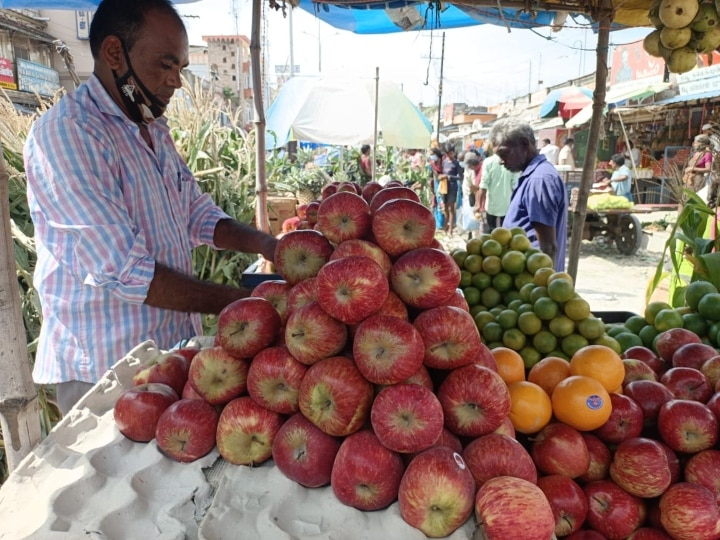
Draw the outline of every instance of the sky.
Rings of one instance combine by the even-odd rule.
[[[596,36],[591,29],[578,24],[568,17],[567,27],[556,33],[549,28],[511,30],[490,24],[445,31],[445,51],[442,72],[442,103],[465,103],[472,106],[488,106],[595,71]],[[442,30],[367,36],[337,29],[296,8],[292,17],[292,33],[288,18],[266,6],[269,2],[263,1],[266,11],[264,19],[265,44],[264,52],[268,57],[270,81],[274,80],[274,66],[289,66],[292,40],[292,57],[301,74],[334,73],[351,73],[355,76],[373,78],[377,66],[381,78],[395,81],[415,104],[437,105],[441,64]],[[251,37],[251,0],[202,0],[197,2],[177,5],[187,25],[191,45],[202,45],[202,35],[242,34]],[[629,29],[611,33],[611,45],[622,45],[640,40],[652,29]]]

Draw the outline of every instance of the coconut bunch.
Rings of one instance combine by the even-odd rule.
[[[689,71],[697,65],[697,54],[709,54],[720,46],[720,20],[716,4],[712,2],[699,2],[695,0],[657,0],[648,12],[648,17],[655,30],[646,36],[643,45],[646,52],[652,56],[664,59],[670,72],[679,74]]]

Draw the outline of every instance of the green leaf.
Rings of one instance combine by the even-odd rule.
[[[714,284],[720,291],[720,253],[716,252],[714,253],[704,254],[699,257],[707,272],[708,273],[702,277],[706,280]]]

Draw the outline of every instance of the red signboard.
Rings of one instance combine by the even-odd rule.
[[[653,77],[663,77],[665,63],[662,58],[656,58],[649,55],[644,50],[641,42],[637,42],[626,45],[618,46],[614,48],[612,55],[610,78],[610,85],[614,86],[619,83]]]
[[[10,59],[0,58],[0,87],[15,90],[17,89],[17,85],[15,81],[12,62]]]

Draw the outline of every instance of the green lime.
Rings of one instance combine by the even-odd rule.
[[[484,259],[481,255],[469,254],[465,259],[463,265],[464,269],[472,274],[475,274],[481,271]]]
[[[570,360],[570,357],[562,351],[560,350],[554,350],[544,356],[546,356],[546,357],[550,356],[564,359],[568,361]]]
[[[523,230],[523,234],[514,234],[511,240],[509,245],[510,249],[519,251],[524,252],[531,248],[531,244]]]
[[[523,303],[522,299],[518,298],[515,298],[509,301],[504,296],[504,299],[509,309],[513,309],[513,310],[517,311],[518,309]]]
[[[532,312],[534,313],[533,305],[529,303],[526,302],[521,305],[517,310],[518,314],[521,314],[527,312]]]
[[[539,298],[550,298],[547,292],[547,288],[544,286],[535,286],[530,294],[530,302],[534,304]]]
[[[482,331],[485,325],[491,322],[495,322],[495,316],[486,310],[481,312],[477,313],[474,317],[475,324],[479,331],[483,332]]]
[[[513,237],[519,235],[526,237],[527,237],[527,233],[523,228],[519,227],[514,227],[510,228],[510,230],[511,234],[512,232]]]
[[[525,270],[525,256],[521,251],[509,250],[501,258],[502,269],[509,274],[513,275],[517,275]]]
[[[709,325],[710,325],[707,332],[708,337],[715,346],[720,346],[720,323],[708,321]]]
[[[502,227],[497,227],[490,232],[490,238],[498,242],[502,247],[508,246],[512,238],[513,234],[509,229]]]
[[[501,272],[502,268],[501,261],[500,257],[492,255],[483,258],[482,265],[482,271],[492,276],[493,276]]]
[[[469,286],[462,288],[463,294],[467,302],[469,307],[480,304],[481,296],[481,291],[474,287]]]
[[[654,301],[647,304],[644,313],[644,317],[649,324],[654,325],[656,315],[660,310],[665,309],[671,309],[671,307],[668,303],[660,301]]]
[[[607,335],[604,335],[599,338],[595,340],[591,343],[597,345],[602,345],[610,348],[618,354],[622,354],[621,348],[617,340]]]
[[[491,285],[492,277],[484,272],[479,272],[472,275],[471,281],[471,285],[481,290],[485,289]]]
[[[533,304],[533,310],[538,317],[544,321],[549,321],[555,317],[556,317],[559,311],[559,306],[555,301],[548,297],[542,297],[537,299]]]
[[[639,334],[639,331],[644,327],[648,325],[648,323],[645,318],[639,315],[632,315],[625,321],[624,326],[631,332],[635,334]]]
[[[469,287],[472,283],[472,278],[473,274],[466,270],[462,269],[461,271],[460,280],[459,284],[460,288]]]
[[[486,307],[485,306],[481,304],[476,304],[478,305],[470,306],[470,315],[474,317],[479,313],[488,311]]]
[[[700,300],[707,294],[718,293],[717,287],[708,281],[695,281],[690,283],[685,290],[685,302],[688,307],[697,312]]]
[[[577,322],[578,332],[584,337],[589,340],[593,340],[602,336],[605,332],[605,325],[601,319],[594,317],[588,317]]]
[[[520,351],[526,344],[527,337],[517,328],[512,328],[504,331],[502,337],[502,341],[505,346],[512,349],[516,351]]]
[[[499,304],[501,300],[501,293],[495,289],[491,287],[487,287],[481,291],[481,303],[489,308],[493,308]]]
[[[590,306],[587,301],[579,297],[575,297],[566,302],[563,307],[563,310],[566,316],[575,321],[581,321],[591,316]]]
[[[660,334],[653,325],[648,325],[643,327],[638,334],[642,341],[643,345],[647,348],[654,350],[654,339]]]
[[[517,326],[522,332],[528,336],[538,333],[542,328],[542,320],[533,312],[526,312],[519,315],[517,321]]]
[[[578,350],[588,345],[589,343],[587,339],[582,336],[574,333],[564,337],[561,342],[561,348],[570,358]]]
[[[513,310],[506,309],[499,314],[496,319],[497,321],[504,330],[514,328],[517,326],[518,316],[517,312]]]
[[[518,301],[522,304],[523,302],[518,291],[514,289],[510,289],[503,294],[503,302],[510,307],[510,303]]]
[[[514,279],[515,288],[519,290],[521,288],[525,285],[530,283],[531,285],[533,282],[533,275],[525,271],[523,271],[515,276]]]
[[[687,313],[682,315],[683,323],[683,328],[691,331],[701,337],[708,336],[709,325],[705,318],[703,318],[699,313]]]
[[[558,337],[564,337],[572,334],[575,330],[575,322],[564,315],[558,315],[551,319],[548,324],[548,328],[552,334]]]
[[[467,251],[462,249],[455,249],[451,254],[452,258],[454,259],[456,263],[461,269],[464,268],[464,262],[468,255]]]
[[[554,269],[545,267],[546,268],[539,268],[535,273],[533,279],[534,283],[538,286],[546,286],[548,277],[554,273]]]
[[[709,321],[720,321],[720,293],[706,293],[699,301],[697,310],[699,314]]]
[[[501,243],[494,239],[490,238],[483,243],[481,249],[482,253],[485,257],[490,256],[495,256],[499,257],[503,251],[503,247]]]
[[[628,329],[623,325],[625,324],[617,323],[613,323],[615,324],[610,324],[606,330],[606,332],[609,336],[613,337],[618,334],[624,332],[628,332]]]
[[[554,350],[558,344],[557,337],[547,330],[541,330],[533,336],[532,341],[533,347],[542,354],[546,354]]]
[[[484,325],[482,331],[482,335],[483,341],[487,343],[497,341],[501,341],[503,333],[503,329],[498,323],[493,321],[494,322],[489,322]]]
[[[530,299],[531,294],[535,287],[534,283],[528,283],[524,285],[519,289],[520,298],[525,302],[531,302]]]
[[[615,339],[619,345],[622,352],[634,346],[643,346],[642,339],[636,334],[629,332],[622,332],[614,336],[614,340]]]
[[[495,341],[487,343],[487,347],[492,350],[493,349],[500,347],[504,347],[504,345],[502,341]]]
[[[524,365],[526,370],[531,368],[542,359],[542,354],[532,347],[527,345],[521,349],[519,353],[523,360]]]
[[[539,269],[544,267],[549,268],[553,268],[553,262],[550,256],[542,252],[534,253],[528,256],[528,251],[524,254],[527,256],[526,263],[526,267],[529,272],[533,274]]]
[[[493,314],[495,318],[506,308],[500,304],[498,304],[498,305],[490,309],[489,312]]]
[[[465,249],[468,254],[477,255],[481,255],[482,253],[481,249],[483,244],[484,240],[479,237],[468,240],[466,244]]]
[[[547,290],[549,297],[559,303],[563,303],[571,300],[574,296],[574,288],[573,284],[569,279],[559,278],[549,282],[547,286]]]
[[[492,287],[501,292],[505,292],[510,290],[513,286],[513,279],[511,275],[504,272],[501,272],[492,277]]]
[[[654,326],[660,333],[673,328],[682,328],[683,324],[682,315],[674,309],[670,308],[671,309],[663,309],[655,313]],[[718,295],[719,299],[720,295]],[[719,316],[720,312],[718,312]]]

